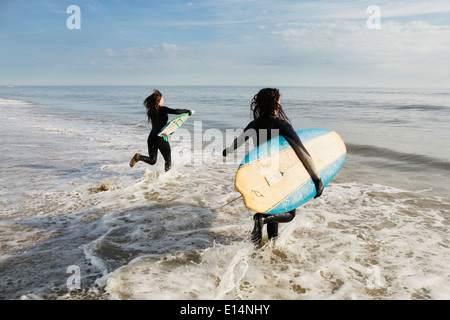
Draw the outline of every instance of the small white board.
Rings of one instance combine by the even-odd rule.
[[[162,137],[163,135],[168,136],[174,132],[184,124],[187,119],[195,113],[196,112],[192,110],[190,115],[187,113],[182,114],[176,118],[170,121],[158,134],[159,137]]]

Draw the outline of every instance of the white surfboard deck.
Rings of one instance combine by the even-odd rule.
[[[179,128],[185,123],[187,119],[195,113],[196,112],[192,110],[190,115],[187,113],[182,114],[176,118],[170,121],[158,134],[159,137],[162,137],[163,135],[168,136],[174,132]]]

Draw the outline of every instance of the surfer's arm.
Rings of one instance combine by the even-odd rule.
[[[244,130],[233,142],[230,147],[224,149],[222,153],[224,157],[228,154],[233,152],[237,149],[243,144],[251,137],[256,137],[256,132],[254,128],[253,127],[253,120]]]
[[[285,139],[288,141],[307,170],[311,177],[315,185],[317,193],[315,198],[318,198],[322,193],[324,188],[320,177],[320,174],[315,165],[314,161],[304,146],[301,141],[297,141],[287,135],[284,135]]]
[[[163,107],[165,108],[167,113],[170,114],[178,114],[189,113],[191,116],[192,112],[192,111],[188,109],[174,109],[167,107]],[[161,108],[163,108],[162,106]]]
[[[248,141],[249,136],[245,134],[245,131],[243,131],[240,136],[237,137],[233,142],[230,147],[224,149],[222,154],[223,154],[224,157],[228,155],[230,153],[234,152],[234,150],[238,149],[247,139]]]

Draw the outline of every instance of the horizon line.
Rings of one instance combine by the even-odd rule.
[[[423,88],[432,89],[450,89],[450,86],[417,85],[403,85],[393,86],[385,85],[387,86],[379,85],[256,85],[258,84],[252,85],[247,84],[245,85],[223,84],[160,84],[156,85],[136,84],[7,84],[0,84],[0,87],[6,88],[25,87],[247,87],[251,88],[256,87],[266,88],[267,87],[290,88],[368,88],[391,89],[425,89]]]

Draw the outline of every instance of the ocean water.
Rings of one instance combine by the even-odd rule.
[[[162,156],[154,167],[139,162],[133,169],[127,163],[136,152],[147,154],[146,140],[151,127],[147,122],[142,102],[154,87],[0,87],[0,299],[245,299],[301,300],[316,299],[450,299],[450,256],[448,231],[450,223],[450,90],[432,89],[329,88],[281,88],[281,102],[295,129],[319,127],[337,131],[347,144],[348,154],[343,167],[321,196],[298,209],[296,218],[288,224],[280,224],[280,235],[276,242],[264,241],[262,248],[254,248],[250,240],[253,213],[245,207],[234,187],[234,175],[241,160],[251,146],[242,147],[236,155],[223,159],[221,151],[251,119],[250,100],[260,87],[157,87],[163,93],[167,107],[195,109],[195,115],[171,137],[173,168],[165,174]]]

